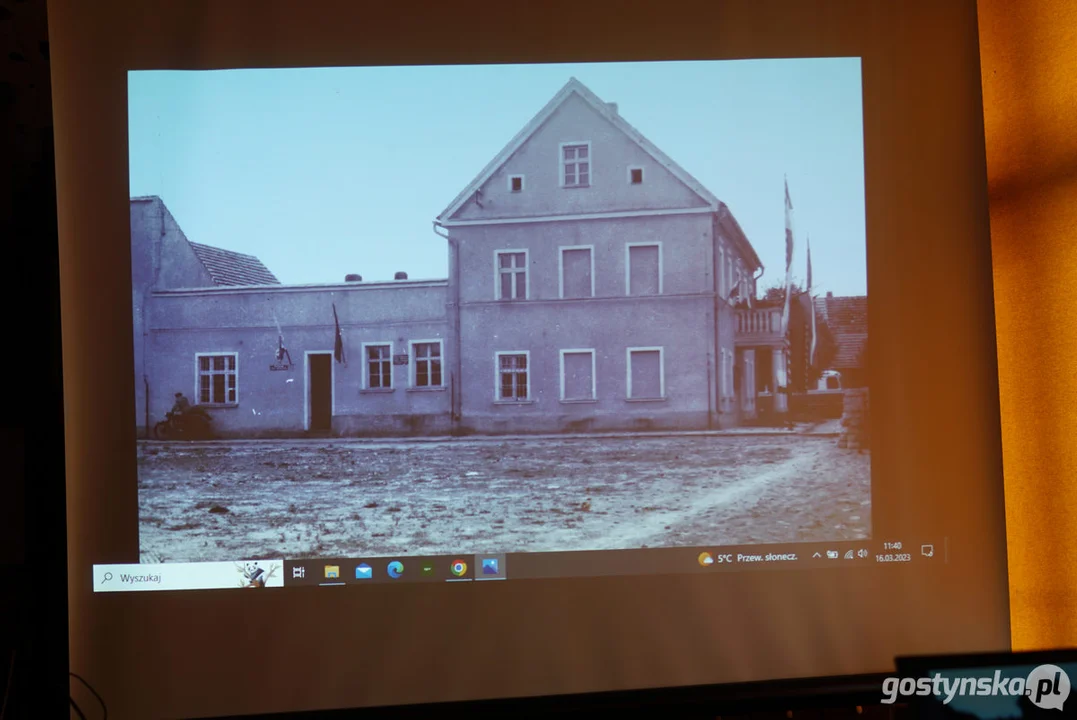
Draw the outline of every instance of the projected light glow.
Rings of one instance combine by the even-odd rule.
[[[875,563],[872,535],[862,119],[859,58],[801,60],[129,73],[131,210],[141,561],[170,577],[169,566],[230,562],[242,556],[286,561],[278,577],[284,585],[386,579],[501,579],[529,574],[506,555],[692,548],[682,570],[820,563],[838,557]],[[396,556],[423,558],[427,572],[406,572]],[[319,573],[316,558],[333,561],[334,575]]]

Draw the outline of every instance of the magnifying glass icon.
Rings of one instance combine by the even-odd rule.
[[[103,582],[108,582],[112,580],[114,575],[110,572],[106,572],[103,577]]]

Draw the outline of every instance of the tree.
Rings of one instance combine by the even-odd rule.
[[[780,306],[784,305],[785,297],[785,286],[783,282],[772,286],[766,289],[757,304],[764,307],[771,306]],[[792,285],[792,292],[794,296],[803,292],[802,288],[795,281]]]

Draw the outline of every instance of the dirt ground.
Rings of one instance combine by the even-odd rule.
[[[616,549],[863,539],[870,536],[870,455],[839,449],[833,436],[704,436],[372,443],[343,440],[215,443],[145,443],[138,447],[141,561],[145,562],[212,561],[250,559]]]

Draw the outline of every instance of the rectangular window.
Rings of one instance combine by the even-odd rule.
[[[595,353],[593,349],[584,349],[580,350],[561,350],[561,400],[570,401],[584,401],[596,399]]]
[[[412,343],[413,371],[412,386],[418,388],[439,388],[443,386],[442,357],[442,344],[440,340],[434,341],[420,341]]]
[[[725,249],[723,244],[719,248],[719,257],[717,277],[718,279],[718,291],[721,298],[727,297],[725,279]]]
[[[590,185],[591,168],[590,143],[566,143],[561,146],[562,187],[586,187]]]
[[[593,248],[589,246],[561,247],[560,262],[560,298],[583,298],[594,297],[594,279]]]
[[[366,389],[392,389],[392,369],[391,344],[387,343],[371,344],[363,344],[366,367]]]
[[[640,244],[633,243],[627,246],[626,270],[626,295],[656,295],[662,293],[662,272],[661,247],[660,243]]]
[[[646,348],[628,348],[627,355],[627,397],[631,399],[663,399],[665,395],[664,374],[664,358],[663,347],[648,347]]]
[[[629,167],[629,183],[633,185],[638,185],[643,183],[643,167]]]
[[[526,401],[530,399],[529,384],[529,352],[497,352],[496,356],[497,364],[497,391],[496,400],[508,402],[515,401]]]
[[[498,300],[518,300],[527,299],[529,287],[528,280],[528,250],[504,250],[495,252],[496,264],[496,296]]]
[[[734,393],[733,383],[734,369],[734,355],[733,351],[727,350],[727,397],[733,397]]]
[[[523,191],[524,187],[524,175],[511,175],[509,178],[509,191],[513,193],[518,193]]]
[[[729,394],[729,366],[728,351],[722,348],[720,359],[721,364],[719,378],[719,394],[722,399],[726,398]]]
[[[237,369],[238,353],[223,353],[221,354],[196,354],[196,364],[198,379],[198,391],[197,395],[199,404],[220,405],[237,404],[238,373]]]

